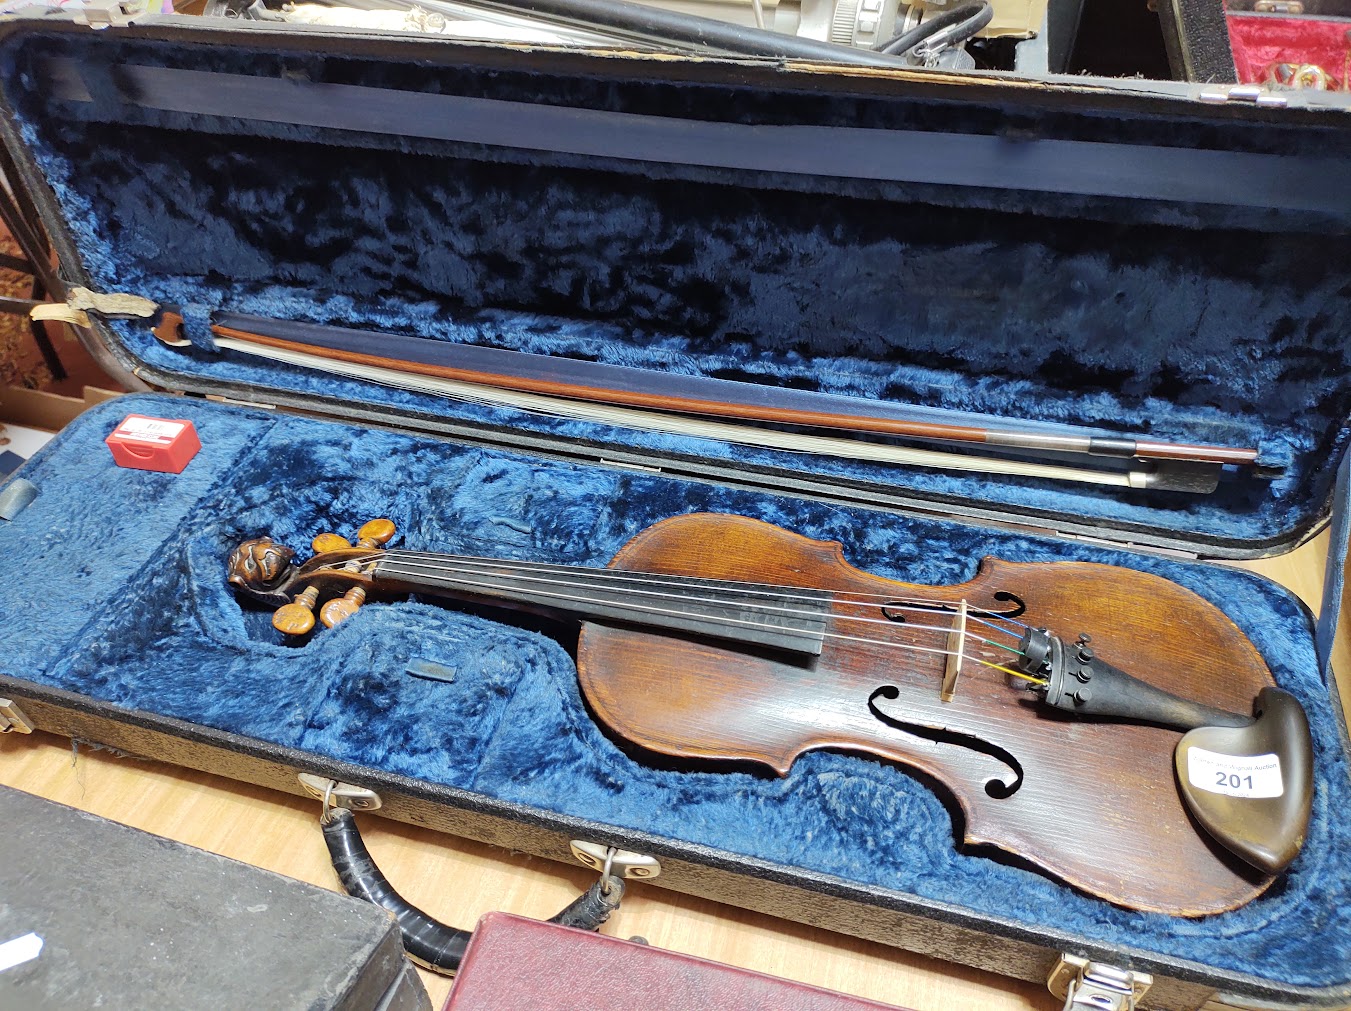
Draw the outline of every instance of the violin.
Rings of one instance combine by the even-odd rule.
[[[809,749],[831,748],[881,758],[913,770],[957,804],[964,845],[992,849],[1095,896],[1129,908],[1193,917],[1232,909],[1259,895],[1299,852],[1310,817],[1313,769],[1309,725],[1297,700],[1277,687],[1256,648],[1218,607],[1162,577],[1098,563],[983,560],[974,579],[951,587],[910,584],[869,574],[845,562],[841,547],[739,515],[691,514],[660,521],[629,540],[605,569],[385,548],[396,528],[383,518],[363,525],[355,545],[331,533],[314,538],[312,559],[296,566],[293,551],[264,537],[241,544],[227,565],[231,585],[276,609],[272,624],[289,636],[339,624],[371,598],[418,592],[581,620],[576,664],[581,690],[593,714],[612,734],[641,749],[693,763],[708,760],[753,762],[782,775]]]

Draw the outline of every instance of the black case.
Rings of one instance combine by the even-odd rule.
[[[256,1006],[364,1011],[431,1011],[427,993],[403,953],[397,928],[385,914],[360,902],[14,790],[0,788],[0,810],[7,827],[0,844],[6,901],[0,909],[0,931],[7,940],[33,933],[41,940],[37,956],[0,974],[0,1003],[18,1009],[68,1008],[74,1005],[197,1008]]]
[[[662,885],[1027,979],[1045,979],[1066,952],[1155,976],[1141,1006],[1337,1006],[1351,998],[1351,968],[1339,943],[1346,733],[1327,667],[1346,535],[1338,527],[1323,628],[1287,593],[1261,579],[1187,558],[1251,556],[1290,548],[1328,520],[1347,431],[1347,263],[1351,143],[1338,97],[1311,93],[1276,102],[1184,85],[866,72],[771,63],[655,60],[269,28],[248,32],[172,17],[99,31],[58,19],[8,25],[0,42],[9,153],[49,228],[71,287],[128,294],[182,310],[193,349],[160,346],[137,305],[88,302],[96,353],[143,382],[190,395],[130,397],[86,414],[9,483],[10,502],[38,496],[0,526],[0,546],[28,578],[0,597],[13,645],[0,688],[36,727],[298,794],[301,771],[377,790],[387,816],[566,861],[576,838],[657,856]],[[311,642],[300,655],[268,636],[265,616],[231,594],[215,561],[230,538],[268,532],[301,548],[318,523],[350,528],[380,511],[396,514],[408,543],[484,546],[601,564],[626,537],[664,514],[705,510],[744,511],[845,545],[859,567],[919,582],[956,582],[986,553],[1027,560],[1086,558],[1162,573],[1222,605],[1311,712],[1320,767],[1312,843],[1272,902],[1233,920],[1179,921],[1118,911],[1024,870],[989,868],[979,856],[949,860],[948,815],[929,790],[895,770],[809,755],[782,785],[747,774],[652,774],[607,750],[589,786],[606,816],[570,809],[565,789],[535,801],[511,720],[561,705],[569,734],[597,753],[611,747],[578,717],[581,703],[502,690],[484,657],[499,649],[532,678],[566,680],[565,653],[475,616],[450,616],[420,601],[361,611],[339,653]],[[608,428],[386,390],[212,352],[206,320],[219,307],[461,339],[723,376],[779,370],[842,392],[1141,430],[1188,441],[1251,440],[1286,475],[1268,483],[1236,480],[1205,501],[835,461]],[[693,792],[745,797],[766,820],[804,804],[843,840],[858,796],[873,803],[879,844],[918,847],[903,889],[806,847],[800,862],[709,843],[729,831]],[[415,661],[458,662],[506,723],[481,732],[489,757],[461,784],[450,755],[354,713],[372,700],[396,724],[410,702]],[[178,478],[114,468],[100,441],[130,411],[194,421],[206,448]],[[346,678],[299,716],[281,710],[285,690],[249,671],[300,657]],[[182,651],[191,637],[238,665],[221,681]],[[270,709],[295,735],[279,741],[247,729]],[[922,837],[896,840],[891,790]],[[624,808],[619,767],[648,793]],[[480,732],[467,723],[445,742],[472,751]]]

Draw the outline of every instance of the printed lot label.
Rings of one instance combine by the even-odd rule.
[[[113,435],[121,437],[162,444],[169,444],[185,427],[183,423],[139,416],[132,416],[125,419]]]
[[[1187,752],[1187,769],[1189,782],[1196,788],[1233,797],[1249,799],[1274,798],[1283,795],[1283,780],[1278,756],[1274,754],[1250,756],[1232,756],[1192,747]]]

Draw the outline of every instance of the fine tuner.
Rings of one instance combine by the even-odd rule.
[[[1295,698],[1277,687],[1257,650],[1218,607],[1173,582],[1135,570],[1084,562],[1013,563],[987,557],[972,580],[952,587],[908,584],[872,575],[844,562],[840,547],[741,516],[694,514],[662,520],[635,536],[605,568],[390,549],[395,524],[382,518],[361,526],[355,544],[330,533],[314,538],[312,559],[296,566],[293,551],[264,537],[244,543],[231,556],[227,579],[247,595],[277,608],[272,624],[286,635],[305,636],[319,624],[331,627],[349,618],[372,596],[430,593],[580,621],[577,676],[590,710],[613,734],[636,747],[690,762],[746,760],[786,775],[798,755],[818,747],[877,756],[917,770],[951,796],[959,811],[963,843],[994,848],[1095,895],[1128,907],[1191,916],[1232,909],[1258,895],[1299,853],[1312,808],[1312,747],[1304,712]]]

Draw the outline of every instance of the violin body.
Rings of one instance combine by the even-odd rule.
[[[1184,916],[1219,913],[1254,899],[1297,853],[1307,826],[1312,794],[1311,746],[1304,714],[1293,697],[1279,691],[1258,651],[1219,608],[1173,582],[1133,570],[1084,562],[1012,563],[987,557],[969,583],[941,587],[902,583],[863,572],[844,561],[841,547],[738,515],[690,514],[658,522],[630,540],[605,569],[382,549],[395,532],[387,519],[368,522],[356,547],[329,533],[314,539],[315,557],[296,568],[290,550],[264,538],[241,545],[230,561],[230,582],[277,609],[272,624],[290,635],[309,634],[319,601],[324,625],[344,620],[371,595],[428,592],[582,619],[576,659],[581,691],[594,716],[618,738],[649,752],[687,761],[750,762],[786,775],[799,754],[826,747],[897,763],[952,801],[964,845],[992,849],[1120,906]],[[1277,760],[1279,791],[1240,799],[1186,778],[1188,750],[1222,758]],[[1071,648],[1047,629],[1079,638]]]
[[[579,683],[594,713],[613,733],[646,749],[682,759],[737,759],[760,763],[784,775],[798,755],[815,747],[863,752],[900,763],[927,776],[960,807],[964,844],[992,846],[1104,899],[1133,908],[1192,916],[1233,909],[1258,895],[1271,882],[1198,831],[1174,786],[1173,754],[1180,736],[1176,730],[1110,721],[1086,721],[1039,707],[1029,693],[1012,689],[998,670],[966,667],[952,702],[940,701],[944,656],[895,650],[866,642],[828,640],[810,664],[616,626],[583,623],[578,654]],[[1026,605],[1020,621],[1090,633],[1124,670],[1176,693],[1242,712],[1273,679],[1256,649],[1218,608],[1175,583],[1144,573],[1090,562],[1012,563],[987,558],[972,581],[947,588],[907,584],[871,575],[847,564],[837,543],[816,541],[746,517],[693,515],[661,521],[632,539],[611,562],[615,568],[948,601],[997,612],[1009,609],[1008,593]],[[872,627],[869,638],[932,644],[934,634],[896,623]],[[868,701],[884,685],[900,690],[888,712],[904,714],[904,721],[878,719]],[[977,654],[1003,660],[989,647]]]

